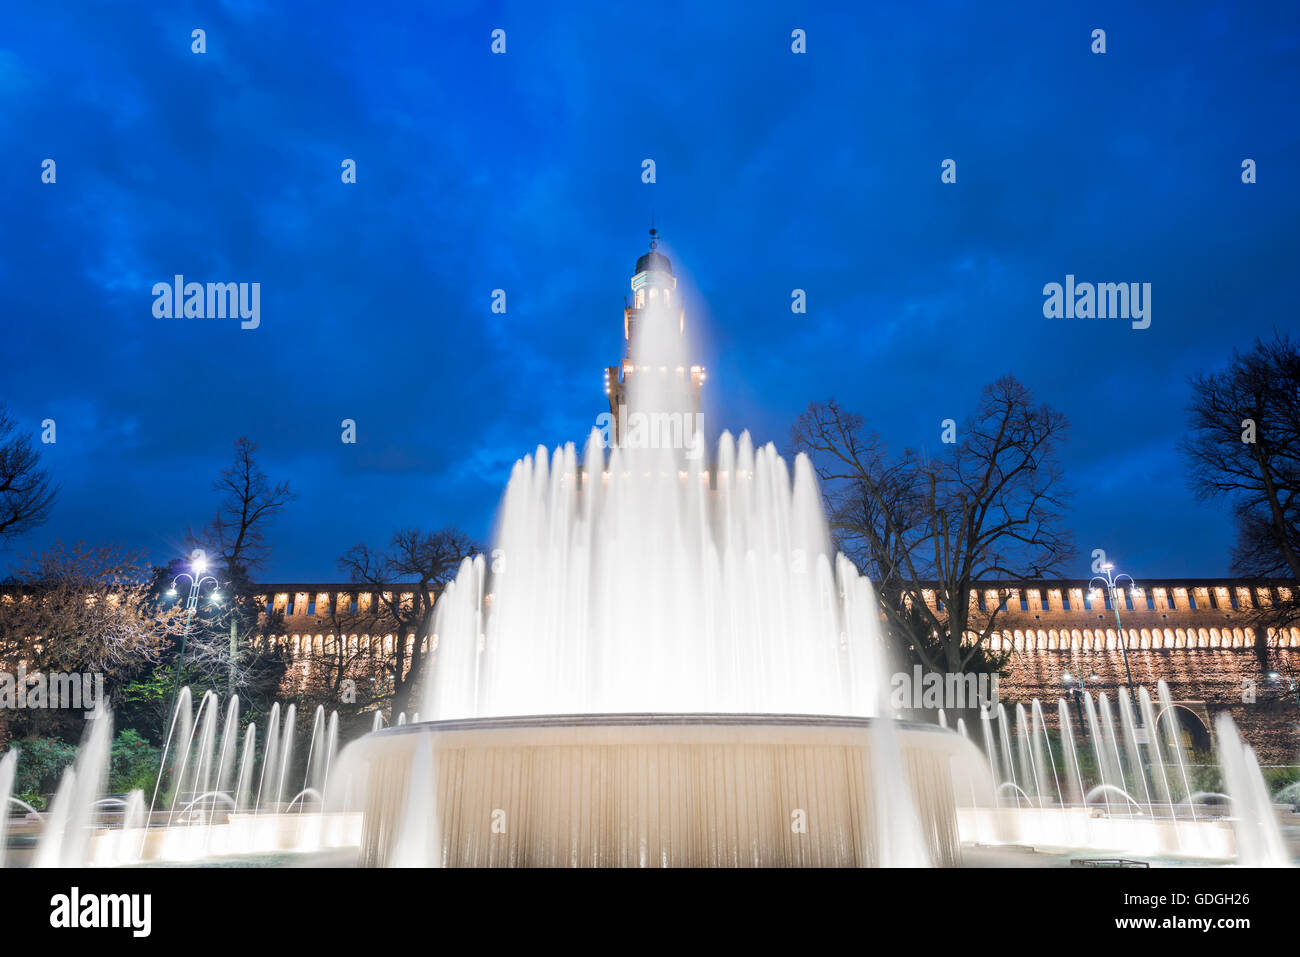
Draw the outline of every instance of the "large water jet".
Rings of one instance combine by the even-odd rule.
[[[366,859],[372,863],[491,864],[785,864],[952,863],[957,855],[952,761],[977,749],[952,731],[895,727],[882,706],[889,671],[880,632],[880,612],[870,583],[832,549],[816,476],[804,455],[789,466],[773,447],[723,432],[711,465],[699,431],[669,428],[627,435],[626,419],[671,425],[698,408],[701,367],[693,363],[671,263],[651,246],[632,281],[636,302],[624,315],[630,348],[610,397],[625,444],[607,449],[608,431],[593,430],[581,454],[572,444],[523,458],[508,480],[491,557],[468,558],[435,606],[435,656],[419,710],[424,721],[367,737],[348,759],[366,765]],[[411,783],[416,767],[436,781],[426,798]],[[505,831],[490,830],[499,811]],[[401,847],[406,834],[422,848]]]

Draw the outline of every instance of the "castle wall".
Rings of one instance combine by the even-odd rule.
[[[1281,676],[1300,674],[1300,648],[1273,650],[1267,670],[1252,649],[1190,649],[1132,650],[1128,657],[1135,685],[1148,687],[1153,696],[1159,679],[1168,682],[1172,700],[1187,710],[1179,713],[1185,724],[1195,715],[1201,726],[1193,730],[1211,734],[1215,717],[1225,711],[1230,714],[1246,740],[1254,746],[1261,764],[1300,764],[1300,703],[1286,681],[1269,681],[1268,670],[1276,670]],[[1066,672],[1075,680],[1084,679],[1090,694],[1106,693],[1113,703],[1118,688],[1126,684],[1123,656],[1119,649],[1089,652],[1070,649],[1053,651],[1028,650],[1013,654],[1008,675],[999,682],[999,695],[1003,700],[1026,703],[1037,697],[1044,705],[1044,717],[1050,728],[1057,725],[1057,699],[1067,695]],[[1078,722],[1078,708],[1070,703],[1071,723]]]
[[[1167,681],[1174,701],[1182,702],[1210,728],[1217,713],[1228,710],[1265,765],[1300,763],[1300,705],[1287,682],[1300,679],[1300,627],[1276,630],[1256,624],[1271,605],[1290,598],[1289,585],[1261,585],[1237,579],[1185,579],[1144,582],[1135,596],[1123,595],[1120,613],[1134,683],[1155,690],[1158,679]],[[1042,701],[1050,724],[1056,721],[1055,701],[1066,693],[1065,674],[1084,679],[1090,692],[1111,695],[1126,682],[1120,632],[1104,600],[1090,600],[1085,580],[1045,581],[1021,591],[988,588],[972,601],[976,614],[998,608],[990,649],[1011,652],[1007,673],[999,685],[1002,699],[1014,702]],[[298,655],[315,648],[318,654],[336,640],[329,626],[332,612],[369,608],[378,596],[358,586],[266,585],[265,604],[285,614],[283,634],[274,639]],[[352,648],[399,640],[390,634],[346,637]],[[934,592],[925,592],[925,600],[935,607]]]

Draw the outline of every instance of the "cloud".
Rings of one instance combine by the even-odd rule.
[[[209,488],[239,434],[260,441],[267,469],[304,487],[278,533],[272,575],[295,580],[334,576],[333,557],[360,537],[382,542],[397,524],[458,524],[485,533],[512,460],[540,443],[580,442],[604,405],[600,372],[622,356],[621,302],[652,213],[669,242],[709,366],[709,402],[716,422],[780,442],[807,401],[832,395],[866,415],[897,446],[924,444],[942,417],[962,418],[986,381],[1011,370],[1074,422],[1066,467],[1088,489],[1070,519],[1081,542],[1105,538],[1145,575],[1224,573],[1232,532],[1227,514],[1195,505],[1177,480],[1186,375],[1215,365],[1289,310],[1297,199],[1283,172],[1298,134],[1278,121],[1296,84],[1294,11],[1265,21],[1242,11],[1180,6],[1159,17],[1112,10],[1106,58],[1087,54],[1087,32],[1069,12],[1039,9],[994,19],[979,4],[800,13],[810,53],[789,53],[789,8],[759,2],[738,19],[706,5],[666,3],[648,25],[643,8],[592,4],[561,17],[525,5],[435,7],[384,17],[328,2],[306,18],[267,4],[228,2],[202,16],[210,53],[189,53],[192,13],[137,4],[73,14],[15,10],[0,66],[0,212],[0,274],[7,313],[3,398],[30,424],[55,410],[70,422],[55,456],[67,490],[51,523],[31,539],[126,536],[161,551],[211,511]],[[1156,311],[1150,331],[1042,319],[1040,288],[1070,272],[1098,280],[1152,281]],[[218,321],[154,319],[149,288],[179,272],[197,281],[260,281],[264,321],[252,333]],[[1260,184],[1244,188],[1235,173],[1244,154],[1261,161]],[[505,25],[510,53],[489,54],[490,29]],[[39,183],[39,161],[57,158],[58,184]],[[790,313],[790,289],[807,289],[809,314]],[[939,162],[957,159],[958,184],[939,184]],[[340,443],[341,419],[357,420],[361,443]],[[659,183],[640,183],[642,158],[656,158]],[[357,160],[357,184],[339,182],[342,159]],[[495,288],[508,291],[506,315],[489,311]],[[1186,49],[1215,49],[1189,70]]]

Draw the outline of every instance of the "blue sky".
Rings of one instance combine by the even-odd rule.
[[[454,524],[485,538],[511,463],[537,445],[582,439],[604,407],[601,370],[621,357],[621,299],[653,213],[684,285],[709,369],[707,421],[785,446],[792,422],[810,400],[836,397],[897,446],[937,445],[941,419],[966,416],[984,384],[1011,371],[1073,423],[1064,457],[1081,564],[1099,546],[1135,577],[1226,574],[1233,534],[1226,508],[1191,499],[1178,454],[1190,373],[1216,368],[1257,335],[1294,326],[1300,17],[1294,4],[1087,4],[843,4],[808,12],[805,4],[49,4],[8,10],[0,37],[0,300],[4,321],[0,398],[28,429],[55,418],[59,441],[42,449],[63,490],[51,521],[0,557],[2,563],[56,540],[122,541],[165,563],[217,505],[210,486],[242,434],[260,443],[263,467],[300,494],[276,526],[268,580],[338,580],[335,559],[356,541],[382,545],[396,527]],[[1146,331],[1119,321],[1044,319],[1042,286],[1070,273],[1082,280],[1151,282],[1153,315]],[[151,287],[179,272],[191,280],[261,282],[261,325],[153,317]],[[791,289],[807,290],[808,314],[790,313]],[[807,54],[790,53],[792,29],[807,30]],[[344,417],[357,421],[358,444],[339,441]],[[944,158],[957,160],[957,184],[939,182]],[[357,161],[357,184],[339,181],[343,158]],[[1258,184],[1240,182],[1245,157],[1257,160]],[[1107,53],[1090,53],[1092,29],[1106,29]],[[490,313],[494,288],[507,290],[507,314]],[[56,159],[57,183],[40,182],[42,159]],[[490,53],[494,28],[506,30],[507,54]],[[191,53],[192,29],[206,30],[207,53]],[[642,159],[656,160],[657,183],[641,183]]]

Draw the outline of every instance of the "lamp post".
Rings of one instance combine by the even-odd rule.
[[[1099,583],[1105,586],[1107,594],[1113,606],[1125,667],[1130,700],[1133,704],[1134,737],[1135,737],[1144,785],[1149,796],[1152,790],[1149,765],[1141,756],[1141,744],[1146,743],[1150,746],[1154,741],[1143,741],[1147,733],[1154,734],[1155,729],[1144,730],[1142,726],[1142,715],[1137,703],[1127,652],[1127,638],[1123,628],[1120,613],[1120,596],[1125,589],[1121,585],[1123,578],[1129,581],[1128,591],[1131,596],[1137,597],[1139,593],[1131,576],[1123,573],[1115,576],[1112,563],[1106,563],[1101,566],[1105,576],[1095,576],[1089,583],[1091,597],[1095,599],[1100,594]]]
[[[1130,594],[1136,597],[1138,593],[1133,578],[1126,574],[1114,575],[1112,563],[1107,563],[1102,566],[1104,576],[1094,576],[1089,584],[1090,596],[1095,600],[1100,594],[1099,584],[1104,586],[1113,607],[1125,665],[1128,688],[1132,696],[1134,689],[1127,651],[1127,640],[1120,617],[1118,593],[1124,589],[1115,587],[1124,579],[1128,580]]]
[[[1097,681],[1098,677],[1094,669],[1087,679],[1074,677],[1068,670],[1062,674],[1062,682],[1067,689],[1067,693],[1075,705],[1078,723],[1081,733],[1086,736],[1088,732],[1082,705],[1083,695],[1086,690],[1086,680]]]
[[[1295,695],[1296,699],[1297,707],[1300,708],[1300,688],[1295,680],[1289,677],[1285,678],[1276,671],[1271,671],[1266,675],[1271,683],[1282,683],[1284,680],[1288,685],[1290,691]]]
[[[208,566],[203,558],[196,558],[193,564],[193,573],[183,572],[175,577],[171,586],[166,593],[169,597],[175,597],[178,593],[177,584],[183,579],[189,579],[189,588],[186,603],[186,613],[182,633],[173,691],[168,713],[172,715],[172,721],[175,722],[175,709],[178,696],[189,628],[198,603],[202,586],[210,582],[213,588],[208,597],[210,602],[219,603],[221,598],[218,588],[220,583],[213,576],[205,574]]]

